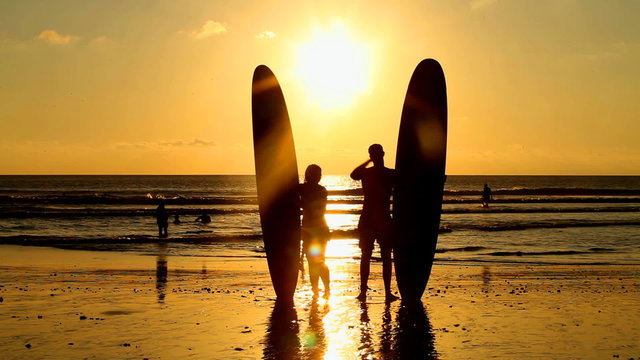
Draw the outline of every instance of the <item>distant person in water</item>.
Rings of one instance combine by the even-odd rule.
[[[488,207],[489,205],[489,203],[492,199],[492,192],[488,184],[484,184],[484,187],[482,193],[482,201],[483,207]]]
[[[158,228],[159,233],[159,237],[164,238],[168,237],[168,222],[169,216],[165,208],[164,202],[160,202],[156,210],[156,217]]]
[[[196,218],[195,220],[196,222],[200,222],[204,224],[207,224],[211,222],[211,218],[208,214],[204,213],[203,214]]]
[[[327,189],[319,184],[322,175],[321,168],[317,165],[313,164],[308,166],[305,172],[305,176],[304,183],[300,185],[300,196],[303,213],[301,234],[303,242],[303,253],[306,257],[308,262],[310,282],[315,298],[319,292],[318,282],[320,277],[324,285],[324,297],[327,298],[330,293],[330,273],[325,261],[325,252],[328,240],[330,239],[330,233],[325,218],[325,214],[327,199]],[[301,258],[301,267],[303,259]]]
[[[181,221],[179,217],[179,214],[175,214],[174,216],[174,220],[173,223],[177,225],[182,223],[181,222]]]
[[[391,256],[392,250],[392,222],[390,214],[390,199],[393,186],[394,170],[384,167],[384,154],[383,147],[379,144],[372,144],[368,150],[370,159],[354,169],[351,175],[352,179],[362,181],[364,200],[363,207],[358,226],[360,240],[359,244],[362,253],[360,267],[360,293],[357,298],[362,301],[366,300],[367,286],[370,270],[370,263],[375,241],[378,242],[383,263],[383,278],[385,290],[385,297],[387,301],[393,301],[399,299],[391,293],[392,260]],[[372,167],[367,167],[370,163],[374,163]]]

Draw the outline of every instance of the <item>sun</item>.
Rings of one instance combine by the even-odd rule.
[[[295,75],[301,82],[306,91],[310,101],[318,105],[321,109],[328,110],[344,108],[353,103],[358,96],[366,92],[369,86],[371,66],[371,56],[369,47],[353,38],[344,24],[335,21],[327,28],[318,28],[314,29],[311,39],[307,42],[297,45],[297,60],[295,68]]]

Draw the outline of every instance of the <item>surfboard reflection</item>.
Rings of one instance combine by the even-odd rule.
[[[265,345],[263,353],[263,359],[296,359],[300,358],[300,341],[298,336],[299,332],[299,328],[297,314],[295,309],[291,303],[287,301],[276,301],[269,322],[266,333]]]
[[[438,355],[435,349],[434,342],[434,336],[427,314],[421,301],[418,302],[404,303],[400,305],[396,318],[397,326],[391,328],[393,342],[392,347],[392,358],[409,359],[437,359]]]

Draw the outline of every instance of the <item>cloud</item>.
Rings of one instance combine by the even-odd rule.
[[[213,141],[207,140],[197,139],[190,141],[181,140],[158,142],[119,142],[112,145],[119,149],[148,150],[159,150],[163,148],[170,147],[180,147],[184,148],[191,147],[213,147],[217,144]]]
[[[616,41],[616,42],[595,47],[572,53],[569,55],[573,56],[591,61],[597,61],[615,58],[631,56],[634,54],[640,54],[640,42],[634,42]]]
[[[490,7],[498,2],[498,0],[472,0],[470,3],[470,8],[473,10],[478,10],[482,8]]]
[[[44,30],[35,38],[41,40],[42,40],[50,44],[57,45],[66,45],[70,44],[80,38],[77,36],[69,35],[65,35],[61,34],[54,30]]]
[[[168,142],[159,143],[160,146],[183,147],[212,147],[216,145],[214,141],[210,141],[198,139],[197,138],[190,142],[186,142],[181,140],[180,141]]]
[[[100,36],[91,40],[91,43],[94,44],[104,44],[110,43],[114,42],[106,36]]]
[[[226,26],[222,23],[211,20],[207,20],[201,27],[200,29],[188,32],[191,37],[198,40],[203,39],[226,32],[227,30]],[[179,33],[185,33],[183,30]]]
[[[264,39],[268,40],[273,38],[277,35],[273,32],[268,30],[266,30],[256,35],[256,38],[260,39]]]
[[[152,143],[144,142],[136,143],[122,142],[118,142],[111,145],[113,146],[113,147],[120,150],[151,150],[151,149],[153,145]]]
[[[87,45],[90,48],[101,51],[113,48],[113,47],[118,44],[113,40],[106,36],[100,36],[90,40]]]

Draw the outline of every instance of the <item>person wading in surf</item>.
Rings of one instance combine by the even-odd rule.
[[[394,174],[394,170],[384,167],[384,154],[383,147],[379,144],[373,144],[367,149],[371,158],[353,170],[350,178],[362,182],[364,198],[363,207],[358,226],[359,234],[359,244],[362,253],[360,267],[360,293],[357,298],[362,301],[366,300],[367,285],[370,272],[370,263],[375,241],[378,242],[383,263],[383,277],[386,301],[393,301],[399,299],[391,293],[392,260],[391,256],[392,250],[392,222],[390,214],[390,198],[392,193]],[[374,163],[372,167],[367,167],[370,163]]]
[[[158,227],[159,237],[164,238],[168,237],[168,220],[169,216],[165,208],[165,204],[161,201],[156,210],[156,218]]]
[[[492,199],[492,192],[488,184],[484,184],[484,187],[482,193],[482,199],[483,207],[488,207],[489,205],[489,203]]]
[[[300,199],[303,212],[302,225],[303,254],[306,255],[308,261],[310,282],[315,297],[317,297],[319,291],[318,282],[321,277],[325,290],[324,297],[328,298],[330,291],[330,273],[325,261],[325,252],[328,240],[330,239],[330,233],[324,216],[325,214],[327,199],[327,192],[326,188],[318,184],[322,176],[321,169],[318,165],[313,164],[308,166],[305,172],[305,179],[303,184],[300,184]],[[302,266],[302,256],[300,266]]]

